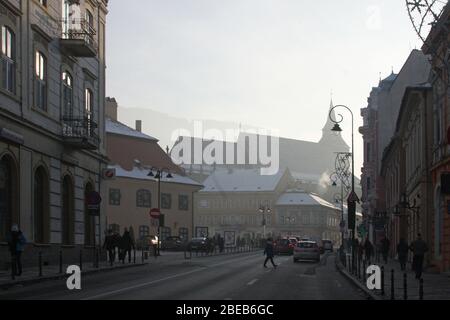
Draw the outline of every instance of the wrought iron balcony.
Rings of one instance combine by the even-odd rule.
[[[73,147],[81,149],[93,150],[97,150],[99,146],[100,140],[98,136],[95,131],[98,127],[96,123],[87,117],[79,118],[67,117],[63,117],[63,137],[65,142]]]
[[[78,57],[93,57],[97,56],[98,52],[98,46],[95,40],[96,33],[94,29],[88,22],[86,19],[71,19],[67,20],[62,20],[62,32],[61,45],[62,49],[71,55]]]

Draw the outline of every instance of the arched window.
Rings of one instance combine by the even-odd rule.
[[[11,29],[5,26],[2,26],[2,35],[1,33],[2,41],[2,53],[1,57],[2,63],[2,88],[14,94],[16,93],[15,86],[15,75],[16,69],[15,65],[16,55],[15,34]]]
[[[85,202],[84,227],[85,237],[85,245],[92,246],[96,245],[95,244],[95,217],[90,215],[88,208],[86,200]],[[85,198],[86,198],[88,194],[96,190],[92,184],[93,183],[87,183],[85,189]]]
[[[49,181],[48,176],[46,171],[43,167],[39,167],[35,172],[34,179],[34,239],[36,243],[44,244],[49,242]]]
[[[67,175],[63,178],[62,191],[62,222],[62,241],[64,245],[70,245],[74,244],[74,209],[74,189],[72,179]]]
[[[3,156],[0,160],[0,242],[4,242],[9,231],[13,223],[19,223],[18,218],[18,176],[14,160],[9,156]]]
[[[85,92],[85,114],[87,119],[89,120],[93,120],[93,94],[92,90],[88,89],[86,89]]]
[[[62,74],[63,94],[63,111],[64,117],[68,118],[72,118],[73,116],[73,79],[71,75],[66,71],[65,70]]]
[[[47,109],[46,102],[47,104],[47,61],[44,55],[40,51],[36,51],[35,64],[35,106],[40,109],[45,110]]]
[[[149,190],[141,189],[142,190],[138,190],[136,196],[136,206],[138,207],[147,208],[151,208],[151,194]]]

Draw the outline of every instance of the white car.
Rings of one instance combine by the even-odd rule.
[[[313,261],[320,262],[321,257],[319,247],[317,243],[318,242],[310,241],[300,241],[296,246],[294,249],[294,259],[293,257],[294,263],[295,263],[301,260],[308,260]]]

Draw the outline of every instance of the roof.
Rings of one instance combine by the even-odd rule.
[[[149,140],[155,141],[159,140],[155,138],[138,131],[120,122],[113,120],[109,118],[106,118],[106,132],[108,133],[120,135]]]
[[[317,195],[309,193],[302,191],[294,191],[292,192],[288,192],[281,195],[276,204],[278,206],[318,206],[327,207],[332,209],[336,209],[336,207],[330,203],[323,199]]]
[[[281,170],[275,175],[261,175],[261,171],[258,169],[236,169],[238,170],[226,171],[217,171],[211,174],[204,182],[204,189],[199,192],[268,192],[275,191],[282,178],[288,170]]]
[[[123,178],[129,178],[141,180],[156,181],[158,180],[153,177],[148,176],[150,169],[145,167],[135,167],[130,171],[124,169],[118,165],[109,165],[108,168],[116,170],[116,177]],[[161,179],[161,182],[166,183],[181,184],[202,187],[202,185],[196,181],[188,177],[172,173],[173,178],[169,179],[165,178]]]

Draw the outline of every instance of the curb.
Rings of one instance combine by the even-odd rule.
[[[60,280],[69,278],[67,274],[56,274],[58,275],[45,276],[34,278],[23,280],[15,281],[11,281],[0,283],[0,289],[7,290],[13,287],[18,286],[26,286],[40,283],[53,280]],[[81,275],[89,275],[106,272],[105,273],[113,271],[126,269],[143,266],[150,264],[148,263],[135,263],[137,264],[123,265],[113,267],[109,267],[105,268],[82,271]]]
[[[368,296],[370,300],[382,301],[383,300],[382,298],[371,291],[360,282],[347,272],[345,268],[341,263],[338,256],[336,256],[336,267],[341,274],[345,277],[355,286],[361,290]]]

